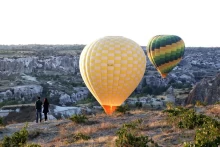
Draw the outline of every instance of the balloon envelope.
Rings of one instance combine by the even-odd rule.
[[[148,57],[151,62],[155,67],[161,75],[164,79],[171,70],[180,62],[184,54],[185,46],[184,42],[183,41],[180,37],[173,35],[156,35],[158,36],[154,36],[149,42],[147,46],[147,53]]]
[[[146,68],[146,57],[142,49],[138,44],[131,40],[127,38],[118,36],[108,36],[99,39],[86,46],[83,50],[80,56],[80,69],[81,75],[86,85],[90,91],[104,109],[107,114],[111,115],[115,110],[119,106],[123,103],[134,90],[137,87],[143,76]]]

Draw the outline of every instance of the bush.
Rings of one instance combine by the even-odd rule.
[[[91,137],[87,135],[80,133],[73,135],[70,140],[66,141],[69,143],[73,143],[79,140],[89,140]]]
[[[87,97],[88,98],[85,98],[81,100],[77,101],[76,105],[77,104],[85,104],[89,103],[96,102],[96,100],[94,96],[90,93],[89,93]]]
[[[27,126],[27,123],[19,132],[15,132],[11,137],[5,136],[3,140],[2,146],[5,147],[13,147],[15,146],[22,147],[26,144],[28,136],[28,131],[26,130]]]
[[[142,108],[142,102],[136,102],[135,105],[138,109]]]
[[[211,118],[211,117],[201,114],[196,114],[196,112],[192,109],[187,109],[180,107],[176,108],[175,108],[168,110],[163,111],[167,113],[168,113],[168,121],[176,124],[179,128],[183,128],[192,129],[197,128],[196,131],[194,143],[185,142],[184,145],[186,147],[211,147],[218,147],[216,146],[220,145],[220,123],[216,120]]]
[[[171,84],[173,88],[179,89],[188,88],[192,88],[192,85],[188,83],[173,83]]]
[[[152,88],[153,90],[152,94],[155,95],[159,95],[166,91],[168,89],[168,85],[167,87],[154,87]]]
[[[196,114],[196,112],[192,109],[187,109],[182,107],[179,107],[171,109],[167,110],[165,110],[162,112],[168,113],[168,122],[174,123],[180,128],[194,129],[196,127],[202,127],[204,124],[211,123],[216,125],[217,121],[213,119],[212,118],[202,114]]]
[[[129,108],[127,104],[123,105],[122,105],[118,107],[117,106],[116,112],[119,112],[125,114],[128,110],[129,112]]]
[[[7,105],[14,105],[19,104],[19,101],[15,100],[5,100],[7,101],[0,102],[0,108]]]
[[[142,89],[142,93],[146,94],[150,94],[151,95],[153,91],[151,87],[147,86],[144,86]]]
[[[71,120],[76,123],[85,123],[87,119],[88,121],[88,118],[84,115],[78,114],[80,115],[73,115],[70,117],[70,121]]]
[[[196,101],[195,107],[196,106],[206,106],[207,104],[207,103],[199,101]]]
[[[195,140],[193,141],[196,143],[189,142],[191,143],[187,142],[184,143],[184,147],[198,147],[196,146],[201,147],[218,147],[220,144],[220,125],[218,124],[213,124],[213,122],[207,122],[207,123],[203,125],[203,127],[196,130]]]
[[[34,131],[29,131],[28,136],[29,139],[33,139],[39,136],[40,135],[40,131],[36,130]]]
[[[33,144],[29,144],[24,147],[42,147],[40,145],[36,144],[35,144],[31,143]]]
[[[4,118],[0,117],[0,126],[1,126],[5,125],[3,123],[3,119]]]
[[[148,138],[148,136],[146,136],[140,135],[140,131],[139,133],[141,126],[140,127],[142,120],[136,120],[136,121],[124,124],[123,125],[117,132],[118,139],[116,139],[116,146],[119,147],[125,146],[126,147],[137,147],[135,146],[143,147],[147,147],[148,142],[149,143],[151,143],[155,146],[158,146],[153,140]]]
[[[213,122],[210,121],[208,122],[201,128],[197,130],[196,131],[195,140],[195,144],[196,146],[207,147],[218,147],[216,146],[220,145],[220,125],[218,124],[219,125],[214,125]]]
[[[172,102],[168,102],[166,103],[166,107],[169,111],[169,109],[173,109],[174,107],[174,103]]]
[[[215,102],[215,104],[220,104],[220,101],[216,101],[218,102]]]

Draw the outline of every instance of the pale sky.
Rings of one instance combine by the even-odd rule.
[[[87,44],[101,37],[108,36],[123,36],[133,40],[142,46],[146,46],[151,38],[156,35],[166,34],[179,35],[184,41],[186,46],[194,46],[213,47],[220,46],[220,1],[216,0],[13,0],[0,0],[0,44]]]

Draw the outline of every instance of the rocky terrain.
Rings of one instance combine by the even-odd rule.
[[[217,75],[217,76],[213,78],[203,79],[197,84],[195,86],[190,93],[186,100],[186,104],[196,103],[194,102],[199,101],[209,104],[212,104],[220,101],[220,74]]]
[[[84,45],[7,45],[0,45],[0,102],[7,104],[13,104],[32,103],[36,100],[36,96],[48,97],[52,104],[63,106],[71,106],[78,101],[85,99],[91,96],[88,90],[85,86],[80,75],[79,68],[79,57]],[[220,48],[200,48],[186,48],[184,57],[180,64],[170,73],[166,79],[162,79],[148,59],[145,75],[139,85],[130,97],[138,97],[142,96],[155,97],[161,94],[171,87],[175,90],[172,94],[178,104],[183,104],[192,86],[196,85],[201,79],[216,76],[220,71]],[[179,90],[178,89],[184,90],[182,97],[178,94],[174,92]],[[193,102],[192,100],[187,102]]]
[[[197,100],[211,105],[202,107],[193,107],[197,112],[205,114],[219,120],[220,116],[220,105],[212,105],[220,100],[220,48],[186,48],[185,54],[183,59],[177,67],[170,73],[166,79],[162,79],[148,59],[146,71],[142,80],[138,86],[124,104],[128,104],[131,109],[128,113],[124,114],[114,113],[112,117],[104,114],[103,110],[87,89],[80,75],[79,68],[79,57],[84,45],[14,45],[10,46],[4,45],[0,45],[0,116],[3,117],[3,123],[7,125],[0,128],[0,140],[6,135],[11,135],[22,128],[26,124],[23,122],[28,122],[28,130],[29,132],[28,143],[37,143],[44,146],[115,146],[116,132],[124,123],[133,121],[139,119],[143,119],[143,129],[140,133],[147,135],[161,146],[183,146],[183,141],[193,141],[196,130],[181,130],[167,123],[167,115],[161,112],[169,101],[177,105],[182,105],[195,104]],[[35,117],[34,102],[37,96],[45,97],[49,98],[50,104],[49,121],[36,124]],[[88,118],[88,122],[84,124],[77,124],[67,119],[74,114],[85,114]],[[71,143],[71,137],[77,133],[82,133],[92,137],[88,140]]]
[[[89,118],[85,123],[77,124],[68,119],[49,120],[48,122],[36,123],[32,121],[27,121],[28,125],[27,129],[29,133],[28,138],[28,143],[36,143],[44,147],[58,147],[63,146],[74,147],[95,146],[102,147],[104,146],[115,147],[115,141],[118,137],[117,138],[116,132],[126,123],[132,122],[136,120],[141,119],[142,120],[141,127],[141,131],[137,134],[146,135],[154,140],[161,147],[182,147],[184,142],[190,142],[194,140],[194,136],[196,132],[195,129],[181,129],[167,122],[167,114],[157,110],[153,109],[146,109],[142,108],[140,109],[134,108],[136,109],[132,109],[125,114],[118,113],[114,113],[112,116],[108,116],[101,111],[100,111],[95,115],[85,115]],[[220,116],[220,105],[208,105],[210,106],[195,107],[196,113],[201,113],[216,119],[219,120]],[[0,127],[0,140],[6,135],[11,136],[14,132],[18,131],[25,126],[25,123],[14,122],[4,127]],[[73,141],[73,135],[79,133],[85,134],[90,137],[88,140]]]

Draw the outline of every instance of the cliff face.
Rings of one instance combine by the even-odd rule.
[[[44,58],[45,57],[37,57],[33,56],[33,57],[12,58],[4,58],[0,59],[0,75],[1,79],[5,77],[7,78],[7,75],[24,73],[27,74],[32,74],[33,72],[42,71],[48,71],[46,70],[65,73],[74,73],[79,72],[79,56],[52,56]]]
[[[185,102],[187,104],[192,104],[196,102],[197,100],[203,102],[207,103],[208,104],[214,104],[216,102],[220,101],[220,74],[218,74],[215,78],[211,79],[204,79],[202,80],[197,84],[195,86],[191,91],[188,97]]]

